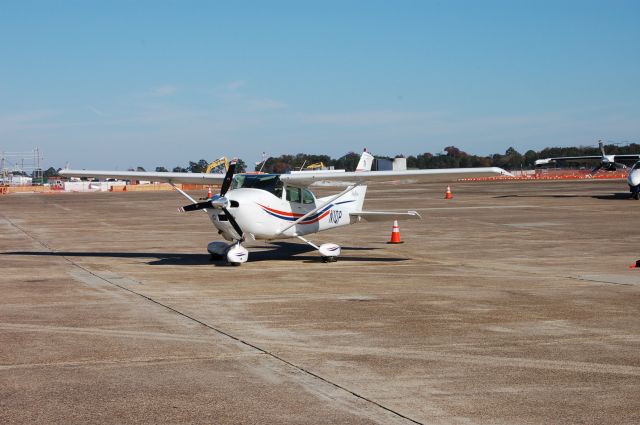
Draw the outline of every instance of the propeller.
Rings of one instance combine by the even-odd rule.
[[[237,159],[233,159],[230,163],[222,184],[221,187],[220,194],[214,196],[208,200],[184,206],[179,209],[183,212],[187,212],[200,210],[210,208],[219,209],[223,211],[235,231],[242,240],[244,240],[244,235],[242,230],[233,216],[227,209],[230,203],[228,199],[224,196],[230,188],[236,168]]]
[[[601,162],[595,167],[591,171],[592,174],[604,168],[607,171],[616,171],[619,169],[627,169],[627,165],[615,162],[615,155],[606,155],[606,154],[602,140],[599,140],[598,143],[602,156]]]

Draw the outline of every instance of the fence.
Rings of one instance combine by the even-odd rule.
[[[470,181],[495,181],[518,180],[562,180],[611,179],[626,179],[628,175],[628,170],[618,171],[602,171],[592,174],[591,170],[570,170],[542,169],[544,170],[526,171],[518,171],[512,172],[514,177],[506,176],[483,177],[459,179],[459,181],[467,182]]]

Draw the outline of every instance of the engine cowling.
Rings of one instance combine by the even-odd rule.
[[[640,184],[640,168],[636,168],[631,171],[628,176],[627,180],[629,185],[632,186],[639,186]]]

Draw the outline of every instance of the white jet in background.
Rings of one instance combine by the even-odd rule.
[[[397,212],[367,211],[363,209],[368,182],[404,182],[444,182],[459,178],[505,175],[510,176],[505,170],[496,167],[394,171],[371,171],[374,156],[364,151],[355,172],[346,172],[342,170],[305,171],[288,174],[264,174],[246,173],[235,175],[236,160],[232,161],[226,174],[151,172],[135,172],[64,170],[59,173],[65,176],[157,181],[170,183],[192,203],[181,208],[183,212],[199,210],[205,211],[221,236],[229,242],[217,241],[209,243],[208,250],[212,255],[224,258],[234,266],[248,261],[248,250],[241,245],[248,238],[255,240],[271,240],[298,238],[318,250],[323,261],[327,262],[336,261],[341,251],[341,247],[330,242],[318,246],[303,236],[356,223],[361,220],[374,221],[421,218],[416,211]],[[220,193],[203,202],[198,202],[189,195],[176,187],[178,183],[205,184],[221,184]],[[345,188],[337,194],[318,198],[308,188],[318,183],[325,185],[340,185]]]

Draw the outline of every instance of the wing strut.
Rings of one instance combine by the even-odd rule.
[[[332,197],[327,201],[304,215],[285,227],[280,230],[277,235],[281,234],[285,231],[294,226],[307,219],[307,218],[331,203],[332,202],[340,197],[353,190],[361,184],[357,183],[349,187],[343,191]]]
[[[195,203],[197,203],[198,202],[181,189],[177,187],[174,183],[170,182],[168,183],[177,191],[192,202]]]

